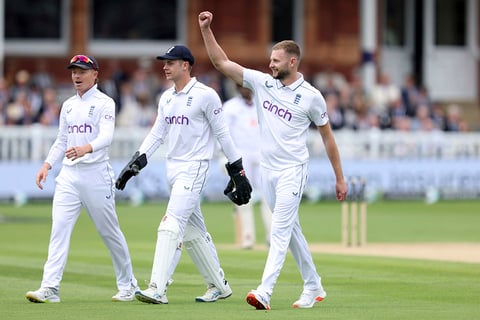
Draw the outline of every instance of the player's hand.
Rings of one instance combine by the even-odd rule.
[[[213,15],[211,12],[205,11],[200,13],[198,19],[200,28],[203,29],[210,27],[210,25],[213,19]]]
[[[52,168],[51,167],[48,163],[45,162],[39,170],[36,175],[36,185],[37,185],[39,189],[43,190],[43,186],[42,183],[45,183],[48,175],[48,170]]]
[[[337,181],[336,186],[336,196],[337,200],[342,201],[346,200],[348,191],[348,187],[345,181],[343,180],[341,181]]]
[[[147,158],[145,152],[140,155],[139,151],[137,151],[127,165],[123,169],[117,179],[115,183],[115,187],[120,190],[123,190],[130,178],[139,174],[139,173],[147,164]]]
[[[224,193],[231,201],[238,205],[242,205],[248,203],[251,197],[252,188],[250,183],[248,179],[245,174],[242,163],[242,158],[232,163],[228,163],[225,165],[228,173],[230,177],[230,180],[225,188]]]
[[[73,161],[84,156],[85,155],[92,152],[92,148],[90,144],[85,144],[87,145],[79,146],[73,146],[67,150],[66,151],[65,156],[69,159]]]

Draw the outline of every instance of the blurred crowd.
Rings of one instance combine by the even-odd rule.
[[[378,81],[369,93],[365,91],[361,77],[355,73],[348,79],[333,69],[314,75],[309,81],[322,92],[326,100],[331,125],[334,130],[346,129],[357,130],[368,130],[374,128],[382,130],[389,129],[407,131],[465,131],[469,130],[460,106],[453,104],[444,104],[430,99],[427,88],[418,85],[412,76],[406,76],[403,85],[393,84],[388,74],[380,74]],[[10,84],[4,79],[0,78],[0,126],[40,124],[46,126],[57,126],[60,109],[64,99],[73,94],[73,87],[65,88],[65,84],[57,85],[51,76],[44,68],[34,71],[18,70]],[[109,72],[100,74],[99,88],[115,100],[117,107],[117,127],[150,127],[156,116],[158,98],[163,91],[171,85],[163,75],[153,71],[151,60],[139,60],[138,68],[130,73],[124,72],[116,60],[112,60],[108,68]],[[225,101],[235,94],[234,86],[215,72],[205,74],[196,75],[199,80],[214,88]]]
[[[444,104],[438,101],[431,101],[427,88],[418,85],[412,75],[406,76],[403,84],[399,86],[392,82],[389,75],[384,73],[380,74],[377,82],[368,94],[364,88],[361,77],[357,74],[353,74],[350,80],[346,80],[344,76],[333,71],[328,71],[314,76],[312,83],[323,93],[326,100],[331,127],[335,130],[346,128],[354,130],[366,130],[374,128],[382,130],[389,129],[407,131],[430,131],[434,130],[447,131],[469,131],[468,125],[464,118],[461,107],[455,104]]]

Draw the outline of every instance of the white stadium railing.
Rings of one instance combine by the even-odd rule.
[[[359,131],[341,130],[334,132],[342,159],[347,160],[426,159],[443,159],[448,160],[461,158],[480,159],[480,133],[475,132],[469,133],[447,132],[412,132],[390,131]],[[44,160],[57,134],[57,128],[35,125],[31,126],[9,126],[0,128],[0,161],[40,161]],[[121,128],[117,128],[109,152],[111,160],[118,160],[129,159],[139,146],[148,132],[148,128]],[[310,153],[312,158],[326,158],[325,150],[320,136],[317,132],[312,130],[309,134],[308,144]],[[154,154],[153,159],[162,159],[166,148],[163,147]]]
[[[30,161],[37,162],[45,159],[51,146],[56,138],[58,130],[56,127],[47,127],[36,125],[30,126],[9,126],[0,128],[0,161]],[[116,128],[115,135],[109,153],[111,159],[129,159],[135,152],[149,131],[147,128]],[[161,158],[164,153],[163,149],[155,153],[154,158]]]
[[[473,132],[469,133],[436,131],[428,132],[411,132],[388,130],[354,131],[348,130],[334,131],[342,159],[358,159],[367,160],[390,159],[427,159],[431,158],[440,159],[475,158],[480,159],[480,133]],[[321,140],[318,134],[310,134],[309,139],[309,147],[312,157],[325,156],[325,151]]]
[[[439,199],[480,199],[480,132],[463,133],[449,132],[356,131],[342,130],[334,132],[339,149],[346,178],[364,177],[367,182],[366,194],[368,199],[387,198],[426,198],[430,203]],[[54,177],[58,174],[60,165],[55,166],[43,190],[39,190],[34,183],[36,172],[46,156],[57,134],[57,128],[35,125],[16,127],[8,126],[0,128],[0,171],[5,182],[0,185],[0,199],[20,199],[15,201],[21,203],[26,199],[52,197],[54,188]],[[309,134],[308,145],[311,156],[308,184],[305,191],[306,197],[315,200],[334,197],[335,178],[328,162],[322,140],[318,132],[312,130]],[[119,198],[146,198],[159,199],[168,197],[168,186],[166,182],[166,170],[164,164],[165,144],[149,160],[149,166],[129,186],[128,190],[116,192]],[[149,128],[127,128],[117,127],[109,153],[114,171],[118,173],[135,152],[149,131]],[[223,189],[227,180],[224,170],[224,159],[220,152],[210,167],[210,176],[204,192],[205,199],[214,200],[225,200]]]

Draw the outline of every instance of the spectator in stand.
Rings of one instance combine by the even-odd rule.
[[[429,95],[428,90],[426,86],[420,86],[419,89],[417,99],[417,105],[422,104],[427,105],[431,110],[432,103],[431,99]]]
[[[217,72],[213,71],[211,72],[205,73],[199,76],[199,81],[203,82],[203,83],[212,88],[218,93],[222,101],[224,101],[228,100],[228,94],[227,94],[224,86],[223,79],[222,75]]]
[[[121,111],[118,116],[117,122],[120,127],[148,127],[152,126],[157,114],[156,112],[156,108],[151,99],[148,92],[138,92],[134,98],[134,100],[128,99],[128,102],[124,103],[124,105]],[[128,89],[128,86],[124,87]]]
[[[373,113],[374,111],[379,117],[384,117],[387,113],[393,103],[401,99],[400,89],[396,85],[391,82],[389,75],[383,72],[380,75],[378,83],[373,86],[370,96],[370,102]]]
[[[333,92],[329,92],[331,93],[326,94],[325,98],[327,106],[327,111],[330,124],[333,130],[337,130],[341,129],[345,127],[345,120],[344,111],[341,107],[339,103],[339,98],[337,94]]]
[[[352,100],[356,97],[366,101],[367,99],[367,94],[364,88],[364,87],[361,75],[357,72],[356,71],[352,73],[352,77],[351,81],[347,84],[349,86],[350,90],[350,99]]]
[[[401,97],[404,105],[406,109],[406,114],[410,117],[414,117],[416,113],[416,109],[418,104],[419,94],[419,90],[416,84],[415,78],[412,74],[408,74],[404,80],[404,84],[401,88]]]
[[[31,81],[30,87],[30,91],[28,97],[29,103],[30,101],[31,111],[30,110],[32,119],[31,122],[34,123],[38,123],[41,115],[41,110],[43,98],[43,90],[36,84],[32,82]]]
[[[312,82],[314,85],[324,96],[331,92],[333,92],[338,95],[339,89],[347,83],[343,74],[335,71],[333,66],[330,63],[323,71],[318,73],[319,74],[314,75]]]
[[[5,121],[7,125],[27,125],[33,122],[32,108],[29,100],[27,91],[22,90],[15,92],[15,100],[10,103],[6,107],[6,121]]]
[[[343,113],[344,123],[344,127],[342,128],[352,129],[356,120],[355,109],[354,111],[352,89],[347,83],[340,88],[338,102],[339,106]]]
[[[334,75],[330,73],[328,74],[327,74],[321,87],[317,87],[321,90],[320,91],[325,97],[332,94],[338,97],[340,93],[339,91],[339,87],[337,86],[335,82]]]
[[[54,83],[53,79],[51,75],[48,71],[47,68],[47,64],[44,58],[39,58],[37,63],[35,64],[36,70],[32,75],[32,84],[36,85],[42,91],[48,88],[50,88],[54,87]]]
[[[461,131],[468,131],[468,126],[465,120],[463,119],[460,106],[455,104],[452,104],[447,107],[446,116],[446,131],[460,132]]]
[[[55,89],[51,88],[45,88],[43,92],[43,99],[39,121],[40,124],[46,126],[59,126],[59,118],[61,106],[57,99],[57,93]]]
[[[128,81],[128,77],[127,73],[123,71],[118,60],[116,59],[109,59],[107,63],[108,63],[108,76],[104,80],[99,83],[100,88],[104,93],[113,98],[116,103],[116,111],[119,112],[121,111],[122,107],[120,99],[120,87],[123,82]]]
[[[6,107],[9,101],[9,91],[8,86],[6,80],[2,77],[0,77],[0,125],[4,125],[6,121]]]
[[[23,69],[18,71],[15,75],[14,83],[13,84],[10,89],[10,102],[16,100],[18,92],[25,92],[27,96],[27,98],[30,92],[30,74],[27,70],[23,70]]]
[[[407,110],[401,98],[397,98],[399,99],[392,100],[390,104],[389,105],[388,113],[390,117],[391,118],[407,116]]]
[[[137,122],[136,124],[141,127],[151,127],[155,121],[157,114],[157,108],[153,103],[152,99],[147,92],[139,92],[136,97],[139,109],[136,118]]]
[[[162,82],[158,76],[154,71],[152,64],[153,62],[151,58],[141,58],[138,62],[138,68],[134,71],[132,79],[131,78],[132,84],[133,93],[136,97],[137,93],[148,92],[150,98],[156,97],[158,94],[161,87]]]
[[[352,72],[352,78],[348,84],[344,87],[348,88],[349,94],[348,92],[349,107],[344,109],[346,112],[345,118],[346,120],[346,127],[356,130],[368,129],[370,121],[369,119],[371,113],[370,108],[366,101],[368,101],[366,92],[363,86],[362,78],[358,72]],[[344,95],[345,89],[341,91],[341,101],[346,101],[342,96]],[[363,125],[356,123],[359,116],[362,120]],[[341,102],[345,106],[347,102]]]
[[[412,118],[410,124],[411,122],[411,130],[414,131],[429,131],[433,130],[434,126],[434,124],[431,117],[430,116],[430,111],[429,106],[428,106],[424,104],[419,104],[416,109],[416,112],[415,117]]]
[[[397,131],[402,131],[406,132],[411,131],[411,119],[407,116],[399,116],[392,118],[392,129],[399,130]]]
[[[33,82],[29,71],[22,69],[15,74],[15,80],[10,89],[10,103],[8,107],[7,123],[13,125],[26,125],[39,122],[40,110],[42,102],[42,95],[41,88],[34,82]]]
[[[116,111],[120,114],[120,117],[125,110],[125,109],[129,104],[136,103],[136,98],[133,89],[132,81],[124,81],[120,83],[119,90],[119,103],[123,106]]]
[[[445,111],[443,105],[439,102],[433,102],[432,105],[431,115],[435,128],[444,131],[446,130],[446,116]]]
[[[355,121],[351,125],[351,129],[356,130],[368,130],[374,127],[379,127],[379,118],[376,114],[369,112],[369,108],[365,100],[358,96],[354,96],[352,103],[353,109],[355,112]]]

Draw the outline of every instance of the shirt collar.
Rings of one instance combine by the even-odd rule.
[[[304,82],[304,78],[302,73],[298,72],[299,77],[296,81],[291,84],[287,86],[284,87],[286,87],[293,91],[294,91]]]
[[[188,93],[197,81],[196,77],[192,77],[190,80],[181,91],[177,92],[175,90],[175,94],[183,93],[188,94]]]
[[[91,88],[84,93],[80,98],[80,94],[79,96],[78,91],[76,95],[81,99],[86,99],[93,95],[94,93],[97,89],[97,84],[94,84]]]

